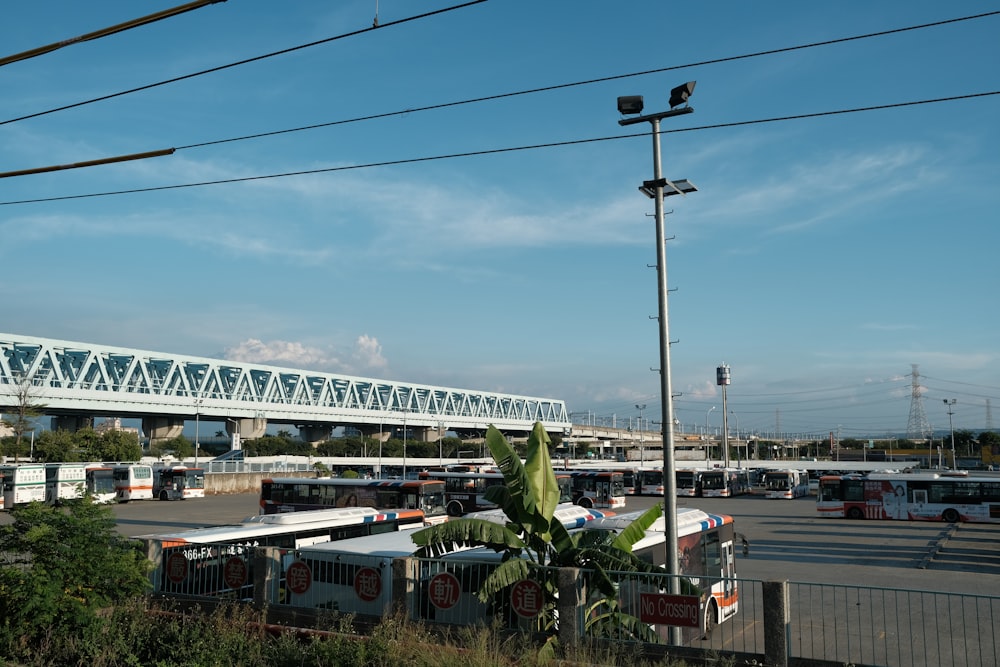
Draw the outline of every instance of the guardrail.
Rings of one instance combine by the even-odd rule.
[[[990,667],[1000,664],[1000,643],[993,632],[1000,623],[1000,597],[860,586],[734,579],[730,581],[739,598],[739,611],[706,634],[703,597],[697,627],[671,631],[672,625],[645,623],[650,636],[638,641],[639,634],[620,624],[621,632],[603,638],[607,641],[637,643],[647,655],[690,656],[729,655],[743,664],[776,665],[891,665],[895,666],[954,665]],[[245,601],[268,613],[269,621],[313,628],[332,611],[355,614],[362,623],[373,623],[395,609],[406,609],[412,620],[462,626],[499,623],[508,630],[537,631],[530,598],[538,592],[527,586],[520,600],[481,602],[476,593],[497,562],[381,557],[272,548],[245,549],[226,545],[166,547],[152,541],[148,545],[153,567],[152,580],[155,595],[198,601]],[[535,578],[558,590],[558,633],[563,644],[592,641],[596,596],[584,588],[581,569],[543,567]],[[641,593],[669,590],[669,575],[614,573],[618,588],[617,611],[635,615]],[[707,588],[708,580],[693,580],[694,585]]]

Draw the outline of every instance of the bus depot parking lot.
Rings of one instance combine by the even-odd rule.
[[[729,498],[677,498],[677,506],[697,508],[713,514],[728,514],[734,518],[736,531],[745,537],[749,545],[747,556],[737,551],[736,576],[747,579],[839,584],[855,584],[895,588],[976,594],[1000,590],[1000,525],[907,521],[830,519],[818,517],[814,496],[786,500],[768,499],[754,494]],[[206,526],[232,524],[259,512],[259,500],[256,494],[236,494],[167,502],[146,500],[113,506],[119,531],[127,537],[185,530]],[[624,512],[644,510],[663,499],[650,496],[629,496]]]

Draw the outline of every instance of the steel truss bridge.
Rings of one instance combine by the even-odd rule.
[[[432,441],[448,430],[463,435],[482,434],[490,424],[510,435],[527,433],[540,421],[548,432],[569,435],[571,424],[564,402],[559,400],[414,384],[231,361],[10,334],[0,333],[0,411],[10,412],[26,401],[40,405],[61,427],[72,428],[91,423],[95,416],[143,419],[144,431],[156,439],[179,436],[185,420],[225,421],[227,430],[246,438],[263,436],[267,423],[295,424],[309,442],[325,439],[334,426],[352,426],[369,435],[400,427]]]

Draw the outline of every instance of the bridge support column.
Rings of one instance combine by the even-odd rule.
[[[332,434],[332,425],[313,424],[315,425],[300,425],[299,428],[300,437],[306,442],[315,445],[326,440],[329,440]]]
[[[263,417],[255,417],[253,418],[236,418],[238,419],[227,418],[226,423],[226,432],[231,436],[235,434],[239,436],[239,441],[243,441],[262,437],[266,434],[267,420]],[[237,423],[238,427],[234,427],[233,421]]]
[[[184,423],[182,418],[153,416],[142,418],[142,430],[148,437],[151,444],[156,441],[163,441],[178,437],[182,434]]]
[[[74,433],[82,429],[89,428],[93,428],[94,422],[93,417],[80,415],[67,415],[65,416],[58,416],[52,417],[50,426],[53,431],[64,430]]]

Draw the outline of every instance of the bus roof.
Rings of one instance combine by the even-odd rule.
[[[423,512],[418,510],[380,511],[367,507],[349,507],[278,514],[262,515],[255,515],[248,517],[238,524],[200,528],[174,533],[143,535],[142,538],[177,543],[217,543],[251,538],[258,535],[271,535],[291,533],[310,529],[389,521],[409,518],[413,519],[422,518]]]
[[[396,480],[352,478],[304,478],[292,477],[290,478],[264,478],[261,483],[304,484],[332,485],[337,486],[341,485],[387,487],[419,486],[429,484],[444,483],[440,480]]]
[[[419,548],[412,540],[413,531],[399,531],[364,536],[312,545],[298,549],[301,554],[306,555],[310,552],[340,553],[391,558],[410,556]]]
[[[552,517],[557,519],[568,529],[581,527],[593,520],[615,516],[614,512],[591,509],[569,503],[562,503],[557,506]],[[502,509],[495,509],[468,513],[461,518],[473,518],[491,521],[502,524],[508,520]]]
[[[734,523],[730,515],[711,514],[695,508],[677,508],[677,528],[679,536],[691,534],[707,530],[725,524]],[[641,515],[642,511],[614,515],[611,517],[592,521],[587,527],[592,528],[619,531],[623,530]],[[661,516],[649,527],[648,532],[665,532],[665,519]]]

